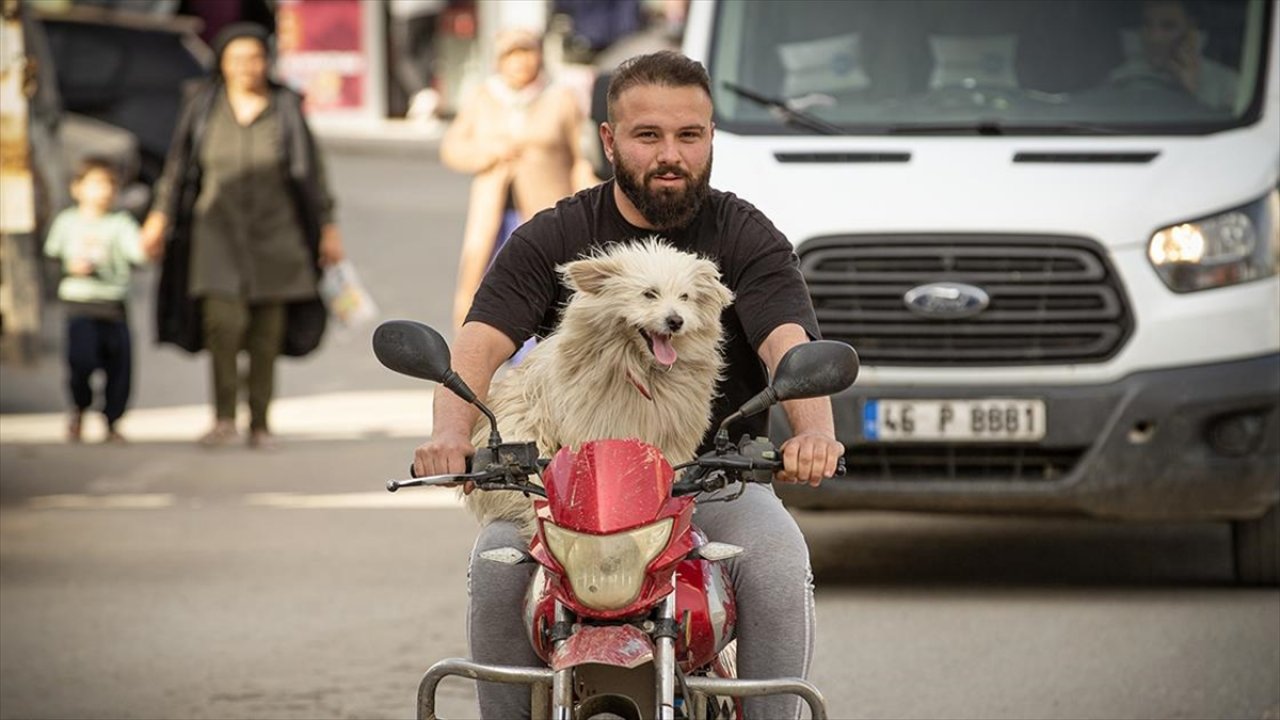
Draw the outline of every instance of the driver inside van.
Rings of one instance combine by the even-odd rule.
[[[1239,76],[1235,70],[1202,55],[1203,36],[1185,0],[1146,0],[1142,7],[1142,24],[1138,34],[1139,46],[1135,56],[1111,74],[1112,81],[1123,81],[1128,78],[1157,75],[1166,78],[1205,105],[1214,109],[1229,110],[1235,104]]]

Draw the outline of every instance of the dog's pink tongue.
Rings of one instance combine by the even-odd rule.
[[[656,360],[661,364],[668,367],[674,364],[677,359],[677,354],[673,346],[669,335],[659,334],[652,334],[653,348],[653,352]]]

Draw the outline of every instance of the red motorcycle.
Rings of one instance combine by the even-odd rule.
[[[692,523],[695,495],[749,482],[767,483],[782,464],[778,450],[765,438],[730,441],[725,427],[734,420],[763,411],[780,401],[833,394],[851,386],[859,372],[856,352],[844,343],[817,341],[794,347],[780,362],[771,385],[720,424],[713,451],[674,469],[655,447],[636,440],[598,440],[559,450],[551,460],[540,458],[534,443],[505,443],[498,435],[494,416],[451,369],[448,346],[435,330],[414,321],[389,321],[374,331],[375,355],[388,369],[440,383],[480,409],[492,426],[488,447],[478,448],[468,473],[388,481],[388,491],[413,486],[450,487],[470,482],[480,491],[518,491],[533,497],[538,529],[528,548],[502,548],[481,553],[484,560],[513,564],[533,562],[539,564],[527,596],[526,616],[532,645],[549,668],[485,665],[462,659],[444,659],[427,670],[418,689],[418,718],[435,719],[435,686],[449,675],[533,686],[531,715],[559,720],[706,720],[742,717],[741,697],[790,693],[805,699],[815,720],[826,718],[825,704],[817,688],[798,678],[738,680],[721,655],[734,636],[736,608],[727,570],[717,562],[743,553],[740,547],[709,541]]]

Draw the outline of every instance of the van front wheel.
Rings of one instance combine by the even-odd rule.
[[[1242,584],[1253,585],[1277,585],[1280,580],[1280,504],[1273,507],[1259,519],[1232,522],[1233,547],[1236,581]]]

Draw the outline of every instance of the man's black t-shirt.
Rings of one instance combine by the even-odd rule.
[[[813,338],[819,337],[815,315],[791,245],[760,211],[731,193],[711,190],[701,210],[686,227],[662,232],[635,227],[624,219],[614,199],[614,181],[609,181],[560,201],[554,208],[540,212],[511,235],[483,280],[466,320],[490,324],[510,337],[518,347],[533,335],[544,337],[553,331],[572,292],[561,283],[556,268],[604,245],[660,235],[673,247],[714,260],[735,298],[721,318],[725,337],[726,378],[721,382],[713,411],[714,422],[702,446],[705,450],[718,423],[767,385],[767,372],[756,351],[772,330],[785,323],[797,323]],[[765,435],[768,417],[762,414],[730,426],[731,436],[736,440],[742,433]]]

